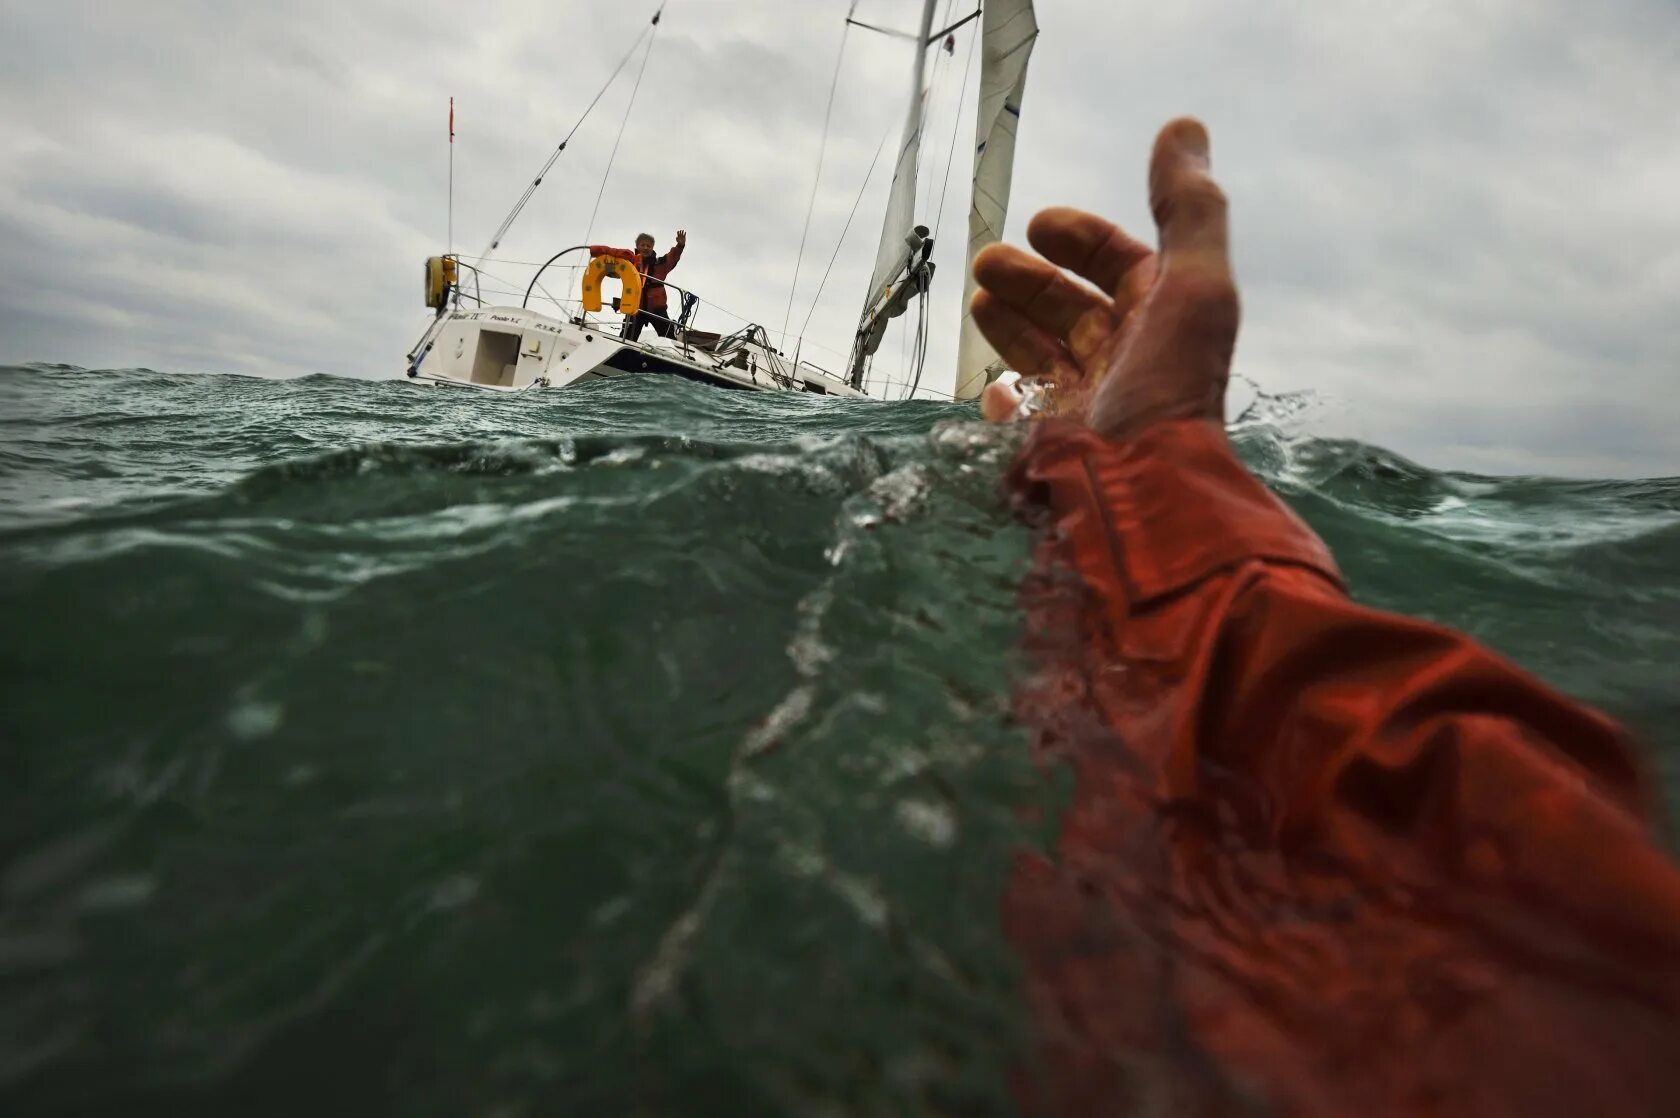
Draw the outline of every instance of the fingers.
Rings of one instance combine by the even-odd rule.
[[[1236,281],[1231,277],[1230,238],[1226,224],[1225,193],[1213,179],[1208,162],[1208,130],[1197,120],[1182,116],[1161,130],[1149,159],[1149,204],[1161,233],[1161,280],[1150,300],[1159,307],[1151,314],[1177,339],[1187,361],[1206,361],[1210,367],[1227,368],[1236,339]]]
[[[1118,324],[1112,300],[1068,278],[1059,268],[1014,246],[995,244],[979,252],[974,262],[974,275],[981,287],[1051,337],[1062,341],[1076,360],[1087,361]]]
[[[982,393],[980,408],[982,417],[990,422],[997,423],[1010,422],[1018,418],[1018,410],[1023,398],[1021,392],[1014,384],[1001,381],[994,381],[986,386]]]
[[[1092,426],[1115,438],[1158,420],[1178,418],[1222,419],[1224,394],[1240,318],[1240,306],[1229,262],[1226,199],[1209,174],[1208,135],[1199,122],[1183,117],[1165,126],[1155,141],[1149,174],[1151,206],[1160,233],[1161,251],[1155,265],[1157,273],[1116,358],[1114,370],[1093,400],[1088,418]]]
[[[1118,294],[1129,271],[1153,254],[1150,247],[1132,238],[1114,224],[1094,214],[1068,207],[1053,207],[1039,212],[1030,222],[1027,230],[1028,242],[1048,260],[1085,278],[1106,294]]]
[[[1191,118],[1179,118],[1167,124],[1158,135],[1152,154],[1149,175],[1151,208],[1159,231],[1162,254],[1169,269],[1175,260],[1215,273],[1229,273],[1226,197],[1210,175],[1208,134],[1203,124]]]
[[[1160,232],[1162,248],[1160,262],[1161,280],[1152,297],[1163,327],[1173,331],[1187,351],[1205,350],[1207,359],[1228,364],[1237,327],[1238,299],[1229,261],[1226,197],[1210,175],[1208,134],[1199,121],[1181,117],[1165,126],[1156,139],[1150,165],[1151,204]]]
[[[1036,325],[1018,310],[983,287],[974,296],[971,307],[975,323],[1006,365],[1026,376],[1047,377],[1070,384],[1079,378],[1078,368],[1068,351],[1055,337]]]

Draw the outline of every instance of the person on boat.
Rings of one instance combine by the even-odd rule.
[[[643,276],[642,300],[638,313],[624,321],[623,336],[629,340],[637,340],[644,325],[650,325],[660,337],[673,337],[677,326],[669,311],[667,289],[661,281],[679,262],[686,244],[686,230],[677,230],[674,247],[662,256],[654,252],[655,241],[651,235],[644,233],[637,235],[634,251],[603,245],[592,245],[588,247],[592,256],[607,255],[633,261]]]
[[[1067,764],[1074,784],[1051,851],[1018,856],[1003,902],[1004,931],[1022,958],[1025,996],[1039,1026],[1037,1055],[1015,1080],[1023,1109],[1032,1112],[1326,1115],[1680,1115],[1680,870],[1660,848],[1656,795],[1645,757],[1626,731],[1451,629],[1355,604],[1325,543],[1241,465],[1225,435],[1223,407],[1240,312],[1228,251],[1226,198],[1210,176],[1207,131],[1183,118],[1158,134],[1147,176],[1158,250],[1089,212],[1046,209],[1026,229],[1037,254],[1000,243],[976,256],[973,318],[1010,367],[1052,384],[1053,414],[1032,425],[1009,476],[1016,499],[1045,527],[1028,599],[1038,671],[1015,700],[1040,761]],[[997,382],[982,397],[986,417],[1009,421],[1023,410],[1018,387]]]

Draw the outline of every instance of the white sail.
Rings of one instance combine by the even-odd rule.
[[[985,0],[982,18],[982,65],[978,97],[976,146],[955,393],[957,399],[975,399],[994,374],[1000,358],[976,328],[969,309],[976,285],[972,275],[972,260],[982,248],[1000,239],[1007,213],[1016,143],[1016,131],[1025,87],[1028,64],[1038,30],[1032,0]]]
[[[924,79],[928,40],[932,32],[937,0],[924,0],[924,10],[917,38],[912,90],[906,123],[899,150],[877,255],[865,308],[873,307],[904,262],[908,249],[906,239],[914,227],[914,205],[917,192],[917,173],[925,110]]]

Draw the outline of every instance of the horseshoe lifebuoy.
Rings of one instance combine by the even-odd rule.
[[[628,317],[636,314],[639,309],[643,283],[642,276],[632,261],[605,254],[594,256],[585,268],[582,283],[582,304],[585,311],[599,311],[603,308],[602,281],[608,276],[615,276],[623,285],[618,307],[622,314]]]

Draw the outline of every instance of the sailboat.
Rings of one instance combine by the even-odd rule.
[[[916,308],[913,392],[926,356],[929,325],[927,302],[933,279],[933,239],[914,213],[928,96],[927,58],[960,27],[979,19],[981,54],[963,302],[954,398],[972,400],[1004,367],[971,321],[968,306],[974,289],[970,268],[976,252],[999,239],[1007,213],[1016,135],[1030,56],[1038,31],[1032,0],[989,0],[950,27],[934,29],[937,0],[923,0],[918,33],[891,33],[915,42],[910,99],[872,274],[844,372],[837,374],[776,345],[767,329],[753,322],[727,333],[700,330],[693,320],[702,298],[664,279],[679,307],[671,337],[625,338],[621,327],[641,306],[643,277],[627,262],[577,245],[557,252],[538,269],[518,306],[485,302],[478,272],[543,178],[540,172],[479,259],[464,259],[451,253],[426,260],[425,305],[436,313],[407,357],[406,376],[417,383],[505,392],[565,387],[610,377],[650,374],[674,375],[716,387],[868,398],[885,394],[871,388],[870,366],[891,321]],[[567,256],[582,267],[576,300],[549,297],[540,280]],[[531,306],[532,296],[542,289],[547,302],[541,311]],[[846,23],[879,32],[885,30],[853,19],[855,2]],[[608,301],[607,288],[615,282],[619,293]]]

